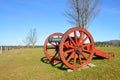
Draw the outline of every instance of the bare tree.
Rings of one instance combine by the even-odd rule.
[[[31,29],[29,33],[24,42],[24,44],[25,42],[27,46],[28,46],[32,45],[33,49],[37,41],[37,32],[35,28],[33,29]]]
[[[70,5],[69,9],[67,9],[67,12],[66,10],[65,15],[70,19],[68,21],[76,26],[82,27],[83,28],[87,28],[89,23],[95,18],[99,11],[98,7],[99,3],[99,0],[67,0],[69,1],[69,5]]]

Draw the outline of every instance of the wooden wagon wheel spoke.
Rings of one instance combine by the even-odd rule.
[[[85,42],[88,38],[87,35],[82,41],[81,43],[84,44]]]
[[[79,54],[78,53],[78,57],[80,65],[82,65],[82,60]]]
[[[67,48],[74,48],[74,46],[70,45],[69,42],[65,42],[64,44],[66,47]]]
[[[80,32],[79,44],[80,44],[81,41],[83,37],[83,32],[78,31]]]
[[[83,49],[83,52],[90,53],[92,52],[89,50]]]
[[[72,58],[74,54],[73,51],[69,56],[68,54],[66,61],[69,62]]]
[[[63,54],[68,54],[74,51],[74,49],[68,49],[70,50],[66,50]]]
[[[68,37],[69,39],[74,46],[76,45],[72,38],[69,36]]]
[[[76,65],[76,53],[74,51],[74,56],[73,65]]]
[[[90,53],[91,53],[91,50],[92,46],[91,48],[92,44],[84,44],[83,47],[83,52]]]
[[[90,43],[85,43],[87,44],[83,44],[83,47],[88,49],[88,47],[89,49],[92,44]]]
[[[90,51],[92,44],[83,44],[83,51]]]
[[[78,44],[78,40],[77,35],[75,30],[74,32],[74,36],[76,44]]]
[[[80,53],[87,61],[87,56],[82,52]]]
[[[53,57],[52,56],[51,62],[54,62],[56,55],[57,57],[57,51]]]

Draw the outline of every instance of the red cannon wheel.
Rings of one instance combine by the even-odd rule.
[[[44,46],[44,52],[46,56],[49,61],[55,64],[56,63],[60,62],[60,57],[58,53],[59,53],[59,43],[57,42],[49,42],[48,39],[51,38],[62,38],[63,34],[61,33],[53,33],[55,34],[51,34],[45,41]]]
[[[60,49],[59,47],[60,51],[60,56],[63,63],[68,67],[72,69],[78,69],[84,67],[88,64],[89,64],[94,54],[94,42],[92,37],[90,33],[86,30],[82,28],[78,27],[75,27],[70,29],[63,35],[60,45]]]

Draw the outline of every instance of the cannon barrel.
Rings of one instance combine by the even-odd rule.
[[[51,42],[61,42],[61,39],[63,38],[48,38],[48,42],[50,43]]]
[[[54,42],[59,42],[60,43],[62,39],[62,37],[58,37],[60,38],[48,38],[48,41],[49,43]],[[75,38],[73,37],[69,37],[73,40],[75,40]],[[66,41],[70,41],[67,37]]]

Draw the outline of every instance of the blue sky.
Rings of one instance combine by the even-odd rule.
[[[64,12],[67,7],[67,3],[65,2],[68,0],[0,0],[0,45],[24,45],[23,41],[24,41],[30,30],[31,29],[36,28],[38,36],[38,40],[37,45],[43,45],[46,38],[51,34],[55,32],[60,32],[65,33],[69,28],[73,27],[75,26],[73,26],[67,22],[67,18],[64,16]],[[116,39],[120,39],[120,0],[101,0],[100,8],[100,12],[99,14],[89,26],[88,31],[90,32],[94,39],[94,41],[104,41]]]

